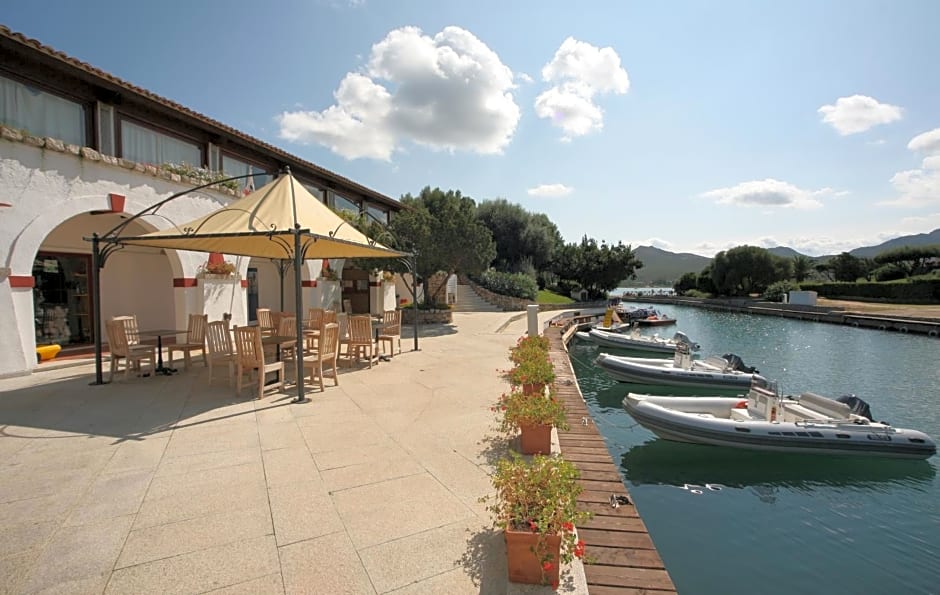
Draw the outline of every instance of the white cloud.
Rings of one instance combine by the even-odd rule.
[[[907,145],[910,150],[923,153],[927,155],[922,161],[921,168],[896,172],[890,181],[899,194],[897,198],[881,203],[890,206],[915,208],[940,204],[940,128],[915,136]]]
[[[821,207],[822,203],[815,197],[831,194],[832,190],[827,188],[815,191],[804,190],[786,182],[768,178],[769,179],[743,182],[731,187],[712,190],[701,194],[703,198],[714,199],[718,204],[722,204],[749,207],[764,207],[810,209]]]
[[[409,140],[437,150],[466,150],[486,154],[499,153],[511,140],[521,113],[512,96],[513,74],[488,47],[471,33],[458,27],[447,27],[433,37],[424,34],[417,27],[405,27],[392,31],[372,48],[367,66],[362,73],[348,73],[334,93],[336,103],[325,110],[284,112],[278,116],[281,137],[292,142],[318,143],[349,159],[364,157],[387,160]]]
[[[561,197],[569,195],[574,190],[572,188],[560,183],[555,183],[553,184],[544,184],[528,189],[527,192],[530,196],[549,197]]]
[[[535,113],[541,118],[549,119],[553,125],[563,129],[565,141],[603,128],[603,110],[593,102],[595,95],[609,93],[624,94],[629,90],[630,82],[627,72],[621,65],[620,57],[611,47],[599,48],[585,42],[569,37],[561,45],[550,62],[542,68],[543,81],[556,84],[535,98]]]
[[[908,143],[907,147],[912,151],[924,153],[929,155],[936,154],[940,154],[940,127],[916,136]]]
[[[633,244],[634,248],[638,246],[651,246],[662,250],[674,252],[675,250],[675,245],[671,242],[656,237],[652,237],[644,241]]]
[[[879,102],[873,98],[862,95],[854,95],[849,97],[842,97],[837,99],[834,105],[824,105],[818,109],[818,113],[823,114],[823,121],[833,126],[840,135],[847,135],[863,132],[877,125],[889,123],[901,119],[902,115],[901,107]]]
[[[522,82],[526,84],[530,84],[534,82],[534,80],[531,76],[524,72],[519,72],[514,75]]]

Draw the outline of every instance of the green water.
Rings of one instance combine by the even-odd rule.
[[[924,462],[775,454],[666,442],[634,423],[621,406],[622,397],[636,386],[615,382],[591,363],[600,348],[574,339],[570,346],[571,358],[587,403],[678,591],[683,594],[792,593],[912,594],[940,592],[940,481],[937,477],[938,455]],[[696,308],[664,306],[659,309],[678,318],[678,326],[646,330],[668,336],[679,329],[701,345],[701,356],[736,353],[789,394],[810,391],[829,396],[853,393],[869,402],[876,419],[925,432],[940,440],[940,339],[756,315],[715,312]]]

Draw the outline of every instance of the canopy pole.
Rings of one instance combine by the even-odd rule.
[[[92,287],[93,325],[95,352],[95,380],[91,385],[100,385],[104,384],[103,380],[102,361],[102,353],[103,349],[101,333],[101,314],[100,291],[100,271],[102,267],[100,247],[100,240],[97,233],[92,233]]]
[[[412,254],[412,286],[414,301],[414,315],[413,338],[414,344],[413,351],[419,351],[418,341],[420,319],[419,314],[417,288],[417,250],[413,247]]]
[[[295,223],[294,234],[294,260],[296,324],[297,342],[295,350],[295,360],[297,395],[293,402],[298,403],[304,402],[303,375],[303,344],[303,320],[302,285],[301,279],[303,262],[301,248],[300,225]]]

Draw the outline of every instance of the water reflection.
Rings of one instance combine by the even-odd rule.
[[[627,480],[636,485],[649,484],[670,485],[687,489],[695,485],[706,494],[710,491],[706,486],[741,488],[759,488],[762,501],[774,492],[763,488],[785,488],[809,491],[825,487],[849,487],[862,490],[883,491],[888,487],[927,488],[936,475],[936,468],[928,461],[893,460],[880,458],[811,456],[738,450],[730,448],[679,443],[655,439],[634,447],[621,456],[621,467]]]

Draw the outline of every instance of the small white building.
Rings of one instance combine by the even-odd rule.
[[[285,166],[316,196],[334,209],[368,213],[386,224],[401,207],[398,201],[281,150],[0,26],[0,330],[0,376],[28,373],[37,365],[36,345],[57,343],[68,353],[91,349],[98,324],[93,318],[91,244],[84,239],[127,224],[126,236],[162,229],[206,215],[268,181]],[[189,313],[208,313],[211,321],[229,314],[234,325],[253,322],[257,308],[294,310],[293,273],[289,266],[282,275],[277,262],[254,258],[215,256],[235,265],[236,275],[224,279],[205,277],[206,253],[129,247],[110,254],[100,272],[102,318],[135,313],[141,328],[186,328]],[[367,271],[352,268],[337,260],[328,264],[339,278],[323,278],[324,261],[305,262],[302,281],[303,307],[350,307],[353,312],[379,313],[394,306],[396,288]],[[222,188],[202,189],[166,203],[156,216],[132,217],[153,204],[206,182],[213,173],[217,176],[257,175]]]

